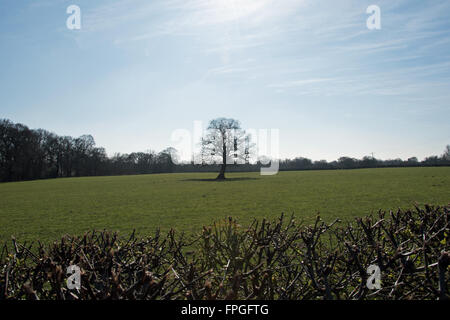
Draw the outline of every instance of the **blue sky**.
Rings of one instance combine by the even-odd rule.
[[[172,131],[182,128],[191,130],[194,120],[206,121],[221,116],[239,119],[244,128],[276,128],[280,130],[280,152],[282,157],[304,156],[317,160],[333,160],[341,156],[361,157],[373,153],[378,159],[439,156],[450,141],[450,1],[277,0],[41,0],[1,0],[0,5],[0,117],[23,123],[33,128],[44,128],[62,135],[92,134],[98,145],[106,147],[108,153],[153,150],[158,151],[173,144],[170,139]],[[66,8],[73,3],[81,8],[81,30],[66,29]],[[366,8],[373,3],[381,8],[381,30],[368,30]]]

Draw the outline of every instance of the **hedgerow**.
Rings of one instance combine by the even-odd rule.
[[[0,255],[0,299],[55,299],[62,300],[85,299],[93,300],[112,299],[271,299],[448,299],[449,277],[450,206],[426,206],[404,211],[382,212],[357,219],[351,223],[343,223],[338,220],[327,224],[318,215],[314,225],[305,225],[283,215],[275,221],[255,220],[247,228],[230,218],[203,228],[198,235],[189,237],[172,230],[164,234],[157,230],[153,236],[140,238],[134,234],[125,238],[107,231],[92,231],[80,237],[65,237],[51,245],[18,243],[14,238],[11,245],[4,245]],[[69,290],[67,286],[67,267],[77,265],[81,271],[81,288]],[[370,265],[377,265],[382,275],[379,289],[370,286],[371,276],[367,271]]]

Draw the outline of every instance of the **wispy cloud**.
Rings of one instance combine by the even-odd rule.
[[[329,78],[315,78],[313,79],[309,79],[299,80],[284,82],[285,83],[272,84],[268,85],[268,87],[275,88],[286,88],[299,87],[307,85],[316,84],[320,83],[333,81],[335,79]]]

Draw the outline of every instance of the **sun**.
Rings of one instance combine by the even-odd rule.
[[[234,21],[242,19],[261,12],[267,9],[268,5],[273,2],[270,0],[207,0],[205,3],[205,11],[217,22],[223,22]]]

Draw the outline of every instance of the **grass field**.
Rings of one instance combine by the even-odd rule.
[[[229,216],[236,217],[244,225],[254,218],[275,218],[283,212],[288,214],[295,213],[296,217],[310,223],[318,211],[327,221],[336,218],[349,219],[383,209],[408,208],[417,203],[450,204],[450,167],[436,168],[396,168],[351,170],[282,172],[274,176],[261,176],[257,173],[243,173],[227,174],[228,180],[222,182],[211,180],[217,175],[213,173],[201,174],[196,173],[76,178],[69,178],[0,184],[0,240],[7,240],[13,235],[22,240],[53,240],[64,234],[80,234],[93,229],[107,229],[127,234],[135,228],[139,234],[152,233],[159,225],[164,231],[172,227],[189,233],[200,230],[201,226]]]

